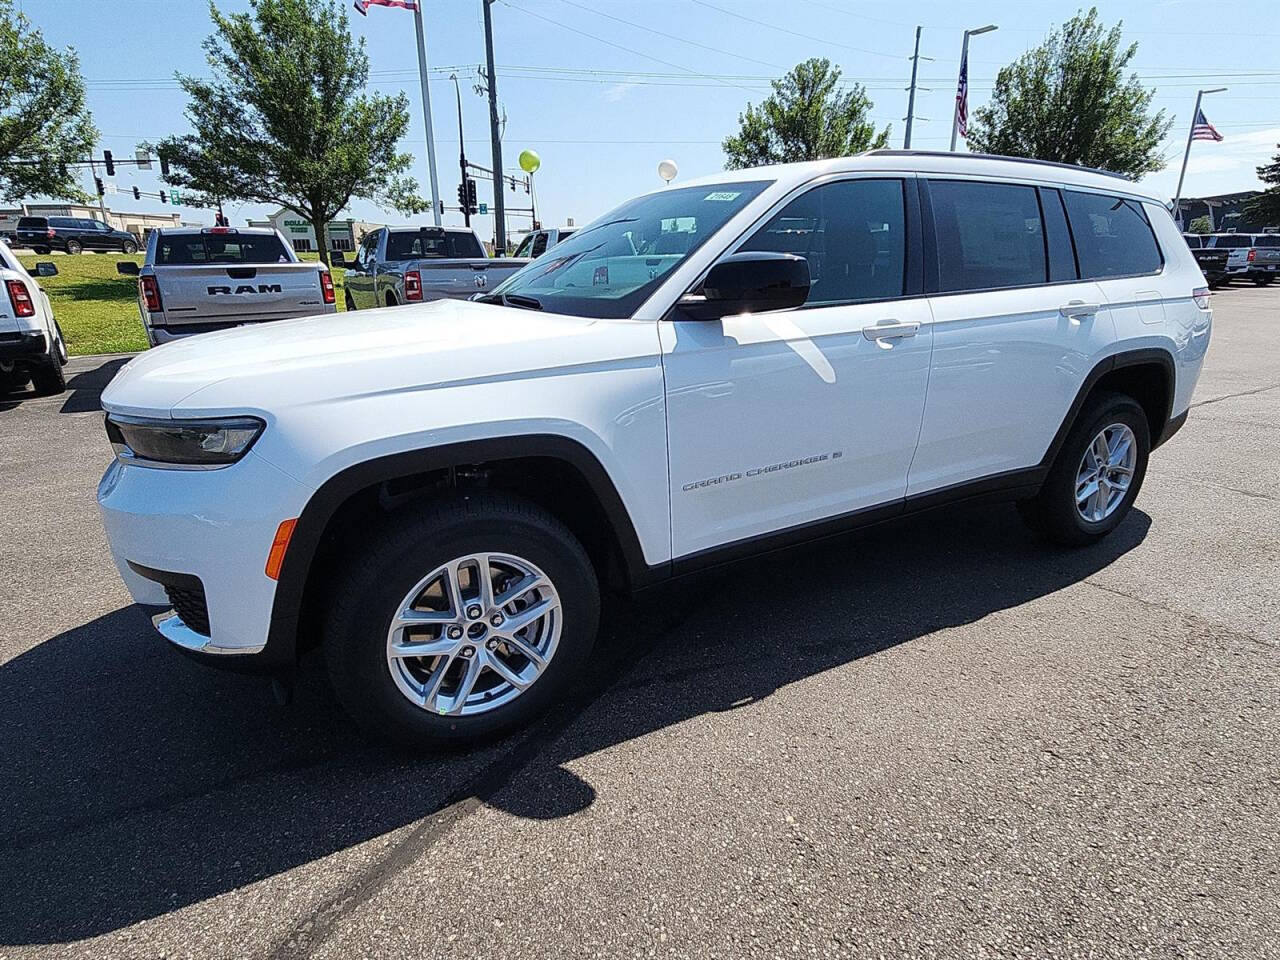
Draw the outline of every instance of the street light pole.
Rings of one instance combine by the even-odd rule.
[[[428,79],[427,56],[421,3],[414,5],[414,10],[421,89],[423,105],[430,180],[432,199],[432,211],[435,226],[441,226],[440,198],[438,183]]]
[[[496,75],[493,46],[491,7],[494,0],[483,0],[483,5],[486,57],[488,74],[487,81],[490,115],[493,176],[495,196],[495,228],[494,251],[496,256],[505,256],[506,248],[505,212],[503,174],[496,85]]]
[[[968,92],[967,63],[967,56],[970,37],[997,30],[997,25],[990,24],[979,28],[964,31],[960,72],[958,77],[957,94],[957,101],[953,114],[953,123],[951,137],[950,149],[953,153],[956,149],[959,119],[959,85],[962,80],[966,87],[965,91],[966,101]]]
[[[1196,122],[1200,112],[1202,97],[1206,94],[1210,94],[1224,91],[1228,88],[1221,88],[1203,89],[1198,91],[1194,109],[1188,129],[1187,141],[1177,187],[1173,204],[1173,216],[1176,222],[1182,227],[1182,222],[1180,212],[1180,205],[1182,189]]]
[[[450,75],[455,85],[455,91],[457,102],[459,142],[459,158],[461,178],[463,193],[462,207],[465,226],[470,227],[471,223],[470,207],[467,201],[465,192],[468,175],[467,164],[465,156],[465,142],[463,130],[463,117],[461,104],[460,89],[456,73]]]

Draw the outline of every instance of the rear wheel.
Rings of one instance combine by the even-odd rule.
[[[66,381],[63,367],[67,359],[66,349],[60,330],[55,323],[54,329],[55,339],[50,346],[48,354],[30,367],[32,384],[40,395],[58,395],[66,390]]]
[[[394,293],[388,292],[385,298],[386,306],[391,307],[398,305],[398,301],[396,299]]]
[[[374,530],[362,552],[336,578],[336,590],[324,630],[324,644],[332,682],[343,704],[371,736],[413,746],[447,746],[474,743],[527,723],[564,691],[590,655],[599,615],[599,590],[594,570],[582,546],[556,518],[530,503],[502,495],[484,495],[432,504],[410,517],[398,514]]]
[[[1274,276],[1264,275],[1258,275],[1252,278],[1257,286],[1266,286],[1271,284],[1275,278]]]
[[[138,248],[136,242],[127,240],[122,243],[122,252],[125,254],[135,254]]]
[[[82,253],[82,247],[81,243],[75,240],[68,240],[66,243],[66,253],[70,255],[76,255]]]
[[[1085,545],[1096,541],[1118,526],[1125,519],[1142,485],[1150,450],[1150,430],[1143,407],[1127,395],[1104,393],[1093,397],[1082,411],[1057,456],[1039,495],[1019,504],[1019,510],[1032,528],[1065,545]]]
[[[348,291],[344,291],[344,302],[345,310],[349,312],[354,311],[357,309],[350,292]]]
[[[42,247],[33,247],[33,252],[39,255],[48,255],[51,251],[50,247],[44,246]]]

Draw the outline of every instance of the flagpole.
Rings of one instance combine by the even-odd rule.
[[[983,34],[997,30],[998,26],[993,24],[989,24],[975,29],[966,29],[963,36],[962,53],[958,82],[956,102],[953,111],[953,123],[951,135],[950,151],[954,153],[956,149],[959,121],[960,95],[959,87],[963,82],[966,108],[967,109],[968,84],[967,77],[967,55],[971,36]]]
[[[442,225],[432,121],[428,79],[427,56],[422,11],[422,0],[414,5],[414,13],[416,29],[418,58],[422,96],[431,191],[433,220],[436,226]]]
[[[1205,93],[1223,92],[1227,88],[1215,88],[1206,90],[1198,90],[1195,106],[1189,126],[1186,146],[1173,204],[1173,216],[1177,224],[1182,228],[1182,220],[1180,212],[1180,204],[1182,189],[1197,120],[1200,114],[1202,98]]]

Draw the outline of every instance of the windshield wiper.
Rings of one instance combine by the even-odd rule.
[[[503,299],[506,305],[512,306],[525,309],[542,310],[542,304],[538,299],[528,296],[516,294],[503,294]]]

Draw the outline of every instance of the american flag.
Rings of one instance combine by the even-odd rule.
[[[1209,123],[1202,110],[1198,110],[1193,123],[1191,135],[1192,140],[1209,140],[1219,142],[1223,140],[1223,136]]]
[[[382,6],[399,8],[417,12],[418,8],[418,0],[354,0],[354,6],[357,12],[363,15],[367,16],[367,10],[369,6]]]
[[[967,50],[963,54],[960,70],[958,86],[956,97],[956,106],[955,111],[957,131],[960,137],[967,139]]]

